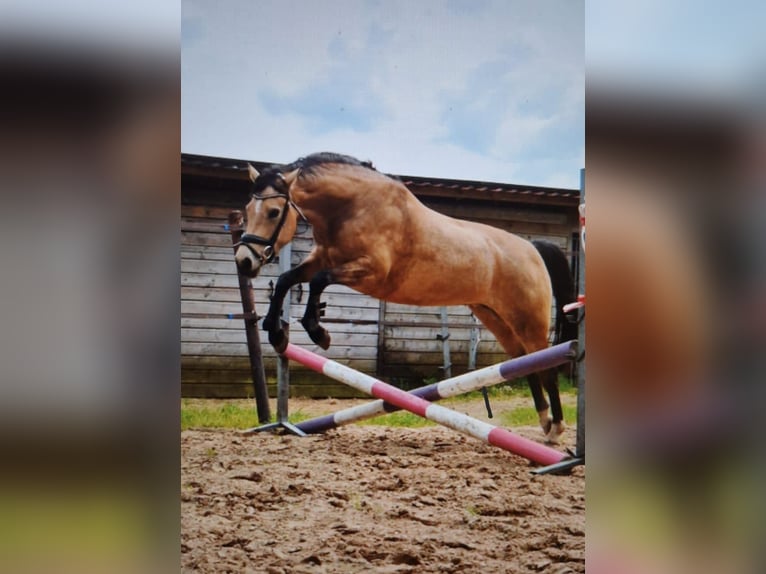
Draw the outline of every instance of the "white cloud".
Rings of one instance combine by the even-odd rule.
[[[541,184],[555,173],[570,173],[568,186],[577,186],[582,132],[571,126],[583,117],[582,5],[570,2],[551,3],[492,1],[471,3],[399,2],[228,2],[226,11],[211,3],[185,0],[184,22],[191,25],[183,47],[183,116],[182,149],[186,152],[286,162],[318,150],[337,151],[372,160],[382,170],[396,173]],[[555,114],[525,108],[525,103],[551,91]],[[544,160],[559,164],[543,173],[528,156],[541,147],[546,148]],[[484,146],[472,146],[466,138],[472,130],[487,140]],[[450,122],[449,103],[460,110],[462,122]],[[543,138],[556,138],[547,149]],[[566,150],[560,142],[574,140]],[[561,128],[566,130],[568,139],[559,136]]]
[[[498,127],[492,149],[492,155],[496,157],[504,157],[508,155],[519,154],[526,146],[536,142],[555,120],[551,117],[525,116],[508,114]]]

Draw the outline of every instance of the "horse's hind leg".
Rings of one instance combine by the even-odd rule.
[[[560,397],[557,378],[558,376],[556,369],[550,369],[540,374],[543,380],[543,385],[550,399],[552,419],[550,428],[546,433],[546,440],[551,443],[557,443],[559,438],[564,431],[563,412]]]
[[[513,328],[507,323],[492,309],[483,305],[473,305],[469,307],[476,316],[494,335],[503,348],[510,357],[517,357],[539,349],[530,349],[521,339]],[[548,440],[556,424],[556,416],[561,410],[557,389],[555,395],[551,394],[550,389],[545,378],[539,374],[533,373],[526,378],[530,388],[540,425]],[[545,398],[543,391],[543,382],[553,404],[549,405]],[[549,414],[549,409],[552,405],[554,415],[553,420]]]
[[[538,418],[540,426],[543,431],[547,436],[551,429],[553,421],[549,413],[549,403],[544,399],[543,386],[541,378],[537,373],[533,373],[527,376],[527,382],[530,388]]]

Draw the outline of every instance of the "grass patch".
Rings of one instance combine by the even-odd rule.
[[[465,509],[466,512],[471,516],[479,516],[479,512],[476,507],[468,505]]]
[[[518,407],[512,410],[498,414],[499,425],[507,427],[530,426],[538,425],[539,421],[537,413],[533,407]],[[564,420],[568,425],[576,424],[576,406],[562,405]]]
[[[489,398],[498,400],[516,398],[531,399],[529,387],[525,379],[520,379],[489,387],[487,389]],[[483,400],[483,396],[481,390],[477,390],[458,396],[439,401],[443,404],[448,405],[454,405],[469,401]],[[576,386],[572,384],[567,377],[560,375],[558,380],[560,393],[563,396],[571,395],[576,396],[577,391]]]
[[[181,400],[181,430],[205,428],[220,428],[243,429],[259,425],[255,404],[249,405],[230,403],[218,404],[214,406],[202,404],[198,401]],[[298,410],[290,414],[289,421],[295,423],[311,418],[302,411]],[[276,417],[272,415],[272,422],[276,421]]]
[[[181,430],[196,429],[245,429],[259,425],[254,402],[240,400],[232,402],[208,402],[191,399],[181,399]],[[496,400],[519,398],[529,401],[530,407],[520,407],[498,414],[497,424],[508,426],[537,425],[537,415],[531,405],[531,396],[525,380],[518,380],[488,388],[489,397]],[[373,418],[359,424],[412,428],[434,426],[434,423],[405,411],[400,411]],[[459,409],[460,404],[482,399],[481,390],[441,401],[445,406]],[[562,395],[576,395],[576,390],[565,376],[559,376],[559,384]],[[289,421],[294,424],[313,418],[299,409],[290,413]],[[565,422],[572,423],[576,421],[576,407],[564,405]],[[272,416],[272,422],[276,421],[276,417]]]
[[[435,426],[437,424],[405,411],[396,412],[362,421],[357,424],[409,428],[417,428],[429,426]],[[534,426],[538,425],[538,415],[533,407],[518,407],[508,411],[498,413],[490,423],[505,427]],[[564,421],[570,425],[576,424],[576,406],[563,405]]]
[[[220,404],[213,406],[195,404],[182,399],[181,404],[181,429],[185,430],[193,428],[247,428],[258,424],[256,411],[254,406],[247,407],[231,403]]]
[[[406,411],[397,411],[392,413],[365,420],[357,423],[363,425],[371,425],[393,427],[416,428],[430,426],[436,426],[435,423]]]

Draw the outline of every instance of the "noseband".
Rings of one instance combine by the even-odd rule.
[[[257,235],[245,233],[241,236],[240,241],[234,245],[235,248],[241,246],[248,248],[253,255],[260,260],[264,265],[271,262],[275,256],[275,245],[278,237],[284,225],[288,211],[291,207],[295,208],[300,217],[305,220],[305,217],[300,209],[290,198],[288,194],[282,193],[273,193],[271,194],[258,196],[253,193],[252,197],[257,200],[262,200],[274,198],[284,198],[286,202],[279,221],[270,238],[265,238]],[[251,245],[264,245],[265,247],[262,254],[258,254]]]

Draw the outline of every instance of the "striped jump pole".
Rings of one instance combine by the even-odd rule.
[[[561,344],[458,376],[433,384],[412,390],[410,394],[432,402],[492,386],[540,371],[561,365],[575,358],[577,349],[576,340]],[[308,434],[315,434],[341,426],[402,409],[382,400],[375,401],[341,410],[331,414],[304,421],[295,425],[302,431]]]
[[[542,465],[550,465],[563,461],[568,455],[556,450],[517,435],[511,432],[441,406],[399,389],[353,369],[292,344],[288,344],[284,354],[288,358],[300,363],[309,368],[405,410],[518,455]]]

